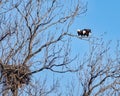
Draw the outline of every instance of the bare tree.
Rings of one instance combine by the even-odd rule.
[[[78,76],[79,80],[75,82],[72,79],[72,83],[68,84],[67,88],[68,90],[64,95],[70,96],[74,96],[78,95],[83,96],[109,96],[120,95],[120,58],[119,41],[116,47],[116,52],[114,55],[111,51],[111,46],[107,46],[111,43],[106,44],[102,40],[98,41],[93,38],[85,39],[81,39],[88,41],[90,49],[87,55],[79,60],[80,61],[77,66],[73,66],[73,62],[77,58],[70,55],[71,50],[70,41],[71,37],[77,37],[76,35],[72,35],[69,30],[72,25],[75,18],[86,11],[86,6],[82,4],[79,0],[64,0],[64,2],[61,0],[8,0],[2,0],[0,3],[0,30],[1,28],[0,36],[0,82],[1,86],[0,91],[3,96],[10,95],[16,96],[20,95],[33,96],[48,96],[50,95],[63,96],[62,92],[60,92],[59,85],[60,80],[53,79],[53,83],[49,84],[47,81],[48,78],[43,79],[43,71],[59,73],[74,72],[78,72]],[[34,78],[32,77],[35,72],[38,75]],[[34,82],[30,79],[38,79],[38,80]],[[41,79],[38,73],[42,74]]]
[[[0,34],[0,49],[1,71],[1,84],[3,84],[3,95],[10,94],[10,89],[13,95],[13,96],[17,96],[18,94],[18,90],[25,85],[29,83],[30,76],[35,73],[41,72],[42,71],[46,69],[51,71],[54,72],[60,73],[71,72],[75,72],[79,70],[79,66],[76,68],[70,67],[71,62],[77,57],[71,58],[70,57],[70,49],[69,32],[70,27],[76,17],[77,16],[85,12],[86,12],[86,6],[82,5],[81,4],[79,0],[74,1],[70,0],[67,0],[63,2],[62,0],[16,0],[18,1],[10,0],[11,1],[6,0],[2,0],[0,6],[0,21],[1,19],[0,26],[1,31]],[[48,93],[52,91],[54,89],[54,85],[48,92]],[[71,7],[67,7],[66,3],[70,4]],[[4,91],[8,91],[6,92],[4,94]]]
[[[90,41],[90,50],[88,54],[84,58],[86,59],[82,60],[81,61],[82,69],[80,70],[78,75],[79,81],[78,81],[79,86],[77,86],[79,95],[84,96],[119,96],[120,94],[120,60],[120,54],[119,56],[120,51],[119,40],[116,45],[116,47],[112,48],[111,43],[110,43],[111,41],[107,43],[107,44],[103,41],[101,39],[98,41],[96,40]],[[71,96],[73,96],[72,94]]]

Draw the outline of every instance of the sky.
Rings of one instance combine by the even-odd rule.
[[[117,40],[119,39],[120,31],[120,7],[119,3],[120,5],[120,0],[89,0],[85,1],[85,0],[83,1],[88,2],[87,11],[87,12],[79,17],[76,23],[77,26],[75,27],[86,28],[91,28],[93,36],[94,35],[101,34],[105,32],[107,33],[105,37],[105,39],[112,40]]]
[[[76,34],[78,33],[76,32],[79,27],[81,29],[86,28],[90,28],[92,31],[92,36],[94,37],[98,37],[105,32],[106,33],[103,37],[104,40],[109,41],[107,40],[112,40],[114,45],[114,42],[116,42],[116,40],[120,40],[119,37],[120,39],[120,0],[82,0],[83,2],[87,2],[88,6],[87,4],[87,12],[81,15],[76,19],[75,20],[73,25],[72,26],[72,33],[73,31],[75,35]],[[74,45],[71,46],[74,46],[74,50],[72,50],[74,55],[79,51],[81,50],[79,49],[84,50],[84,53],[88,48],[89,47],[88,42],[85,41],[80,39],[79,41],[78,38],[75,38],[73,42],[74,42]],[[66,80],[62,82],[65,83],[69,81],[70,74],[68,72],[68,77],[65,77],[62,73],[61,79],[63,78]],[[50,75],[47,77],[49,78],[52,76]],[[54,74],[51,75],[53,75],[52,78],[54,77]],[[52,82],[51,78],[50,81]],[[61,75],[59,74],[58,74],[59,76]],[[47,74],[46,72],[46,74],[45,77]],[[41,77],[43,77],[42,75]],[[81,52],[82,54],[82,51]]]
[[[87,2],[88,3],[87,10],[88,8],[87,12],[81,15],[76,19],[75,20],[73,24],[71,29],[72,29],[73,34],[77,34],[77,32],[76,32],[79,27],[81,29],[86,28],[90,28],[92,31],[92,37],[98,37],[105,32],[106,33],[103,37],[104,40],[108,41],[109,40],[113,40],[111,41],[116,42],[116,40],[120,40],[119,38],[120,32],[120,27],[119,29],[120,21],[120,0],[83,0],[83,2]],[[72,46],[73,50],[72,48],[73,53],[72,54],[76,55],[80,50],[81,54],[81,58],[83,56],[86,51],[86,50],[90,49],[87,47],[89,47],[88,42],[85,41],[77,38],[75,38],[71,40],[73,40]],[[70,86],[66,85],[69,83],[71,83],[69,79],[72,78],[73,80],[74,81],[79,78],[75,78],[74,75],[69,74],[71,73],[65,73],[68,75],[62,74],[57,74],[59,80],[60,78],[61,82],[61,86],[60,87],[64,85],[64,87],[65,88],[60,89],[64,94],[64,90],[66,94],[66,89],[63,89]],[[43,76],[47,76],[49,79],[49,84],[52,84],[52,77],[53,79],[55,74],[54,72],[51,76],[51,72],[45,70],[45,73],[44,72],[42,73],[47,74]],[[75,83],[77,82],[73,82],[77,85],[79,85]],[[42,74],[41,77],[43,77]],[[67,5],[67,2],[66,3]]]
[[[82,0],[84,3],[87,2],[87,9],[86,13],[83,14],[79,16],[80,17],[76,19],[72,27],[73,34],[77,34],[76,31],[78,29],[90,28],[92,30],[92,34],[91,37],[94,37],[99,38],[100,35],[104,34],[103,37],[103,41],[108,42],[110,40],[112,41],[111,46],[110,44],[111,48],[110,54],[114,51],[116,46],[115,43],[117,43],[117,40],[120,40],[120,0]],[[89,42],[87,42],[83,40],[76,38],[78,39],[74,38],[72,46],[73,46],[72,52],[73,50],[73,54],[80,53],[80,57],[84,56],[85,52],[89,51]],[[112,57],[114,56],[113,54]]]
[[[78,29],[89,28],[92,30],[92,34],[91,37],[93,37],[100,38],[100,37],[103,33],[104,35],[102,36],[104,41],[107,42],[111,40],[112,41],[111,46],[111,48],[114,48],[115,46],[115,42],[116,44],[117,40],[120,40],[120,7],[119,3],[120,5],[120,0],[82,0],[82,2],[86,3],[87,1],[87,9],[86,13],[83,14],[79,16],[80,17],[76,19],[72,27],[72,31],[76,34],[76,30]],[[85,51],[87,50],[89,46],[87,42],[83,40],[80,40],[76,39],[72,42],[74,42],[74,45],[72,45],[78,48],[73,51],[73,54],[77,52],[81,49],[81,50]]]

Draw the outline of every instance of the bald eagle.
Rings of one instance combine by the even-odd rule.
[[[83,37],[81,36],[87,36],[88,37],[90,35],[91,31],[91,29],[81,29],[83,30],[78,29],[77,31],[78,35],[79,36]]]

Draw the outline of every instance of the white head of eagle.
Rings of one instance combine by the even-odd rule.
[[[87,36],[88,37],[90,35],[91,31],[91,29],[83,29],[81,30],[79,29],[77,30],[78,36]]]

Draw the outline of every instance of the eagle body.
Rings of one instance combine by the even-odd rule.
[[[85,36],[89,37],[88,36],[90,35],[91,31],[91,29],[85,29],[79,30],[80,29],[77,30],[78,36],[82,36],[80,37]]]

